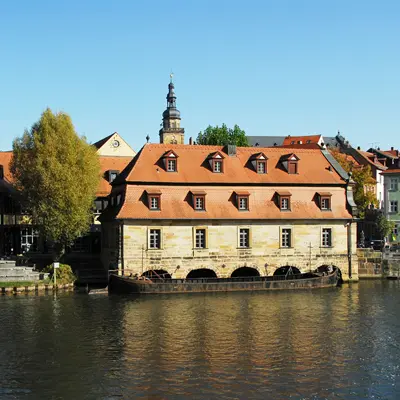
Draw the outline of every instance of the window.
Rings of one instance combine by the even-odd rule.
[[[202,228],[203,229],[196,229],[195,232],[195,248],[199,249],[203,249],[206,248],[206,229]]]
[[[320,192],[318,193],[317,193],[319,204],[320,209],[323,211],[330,211],[331,209],[331,193],[327,192]]]
[[[122,199],[122,195],[120,194],[119,193],[116,197],[116,204],[119,205],[120,205]]]
[[[281,247],[284,248],[288,248],[292,247],[292,230],[289,228],[283,228],[281,232]]]
[[[205,210],[205,200],[204,196],[194,196],[194,200],[195,210]]]
[[[213,172],[217,173],[221,173],[222,171],[222,161],[216,160],[214,160],[213,163]]]
[[[161,230],[159,229],[150,229],[149,236],[149,248],[152,249],[160,249],[161,247]]]
[[[108,179],[109,183],[111,183],[115,180],[119,173],[119,171],[115,170],[109,170],[108,173]]]
[[[156,196],[152,195],[154,196],[149,196],[149,201],[150,209],[153,210],[160,210],[160,196]]]
[[[288,196],[284,196],[286,197],[280,197],[280,209],[283,211],[290,211],[290,197]]]
[[[170,172],[176,172],[176,159],[168,159],[167,162],[167,171]]]
[[[322,247],[331,247],[332,245],[332,232],[331,228],[323,228],[322,231]]]
[[[29,251],[32,246],[32,250],[37,250],[37,245],[38,233],[33,228],[29,227],[21,229],[21,249],[23,253]]]
[[[248,210],[248,197],[246,196],[239,196],[238,199],[238,206],[239,210]]]
[[[257,173],[261,174],[265,174],[266,172],[266,162],[264,161],[257,161]]]
[[[239,247],[242,248],[249,248],[250,246],[250,230],[247,228],[240,228],[239,233]]]
[[[321,210],[330,210],[331,208],[330,201],[331,203],[330,199],[331,201],[330,197],[321,197]]]
[[[397,213],[398,211],[398,201],[390,201],[389,206],[389,212],[392,213]]]
[[[398,189],[398,179],[396,178],[391,178],[390,181],[390,190],[395,191],[399,190]]]

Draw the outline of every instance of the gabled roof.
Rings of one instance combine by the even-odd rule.
[[[113,132],[112,134],[94,143],[93,142],[93,146],[97,148],[98,149],[100,149],[114,134]]]
[[[282,156],[288,156],[287,149],[275,147],[271,148],[263,148],[262,152],[268,157],[269,169],[268,174],[257,174],[251,169],[245,167],[250,157],[255,153],[260,152],[261,148],[247,147],[238,147],[235,156],[228,156],[225,152],[224,165],[224,172],[220,174],[215,174],[203,163],[210,155],[217,152],[224,153],[224,147],[220,146],[155,144],[144,144],[140,151],[131,161],[127,167],[117,179],[116,183],[122,184],[124,180],[129,183],[150,183],[154,184],[163,183],[178,184],[197,183],[205,183],[213,185],[222,184],[273,184],[277,183],[304,184],[344,184],[345,180],[334,168],[333,172],[328,168],[331,164],[319,149],[296,149],[296,156],[301,159],[302,167],[299,174],[288,174],[279,164]],[[178,173],[171,174],[163,170],[159,165],[159,160],[164,153],[172,149],[178,154],[180,167]]]
[[[385,170],[388,168],[385,166],[376,159],[376,155],[370,152],[368,152],[356,149],[355,151],[364,159],[371,165],[375,167],[380,170]]]
[[[259,153],[252,154],[250,158],[250,160],[268,160],[268,157],[262,152],[257,152]]]
[[[298,161],[300,159],[297,155],[293,153],[288,153],[290,154],[286,154],[282,156],[281,155],[280,161]]]

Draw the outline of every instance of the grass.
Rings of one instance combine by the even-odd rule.
[[[14,281],[0,282],[0,287],[19,287],[32,286],[37,285],[35,284],[42,285],[51,284],[50,280],[46,279],[48,280],[34,281]]]

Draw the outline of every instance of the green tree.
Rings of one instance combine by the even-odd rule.
[[[15,139],[13,143],[13,156],[10,167],[17,187],[21,192],[27,211],[31,214],[32,222],[38,229],[45,239],[54,243],[57,259],[61,257],[65,250],[65,246],[69,245],[78,237],[88,232],[91,220],[93,203],[100,178],[100,167],[96,149],[87,143],[85,138],[77,135],[70,117],[62,112],[54,114],[50,109],[46,109],[39,120],[19,138]]]
[[[366,210],[372,205],[376,208],[379,204],[375,193],[376,181],[372,176],[371,169],[369,165],[366,166],[356,165],[351,158],[335,149],[330,151],[332,154],[346,172],[352,173],[352,179],[355,183],[354,191],[354,199],[359,211],[359,216],[362,220],[365,216]]]
[[[380,212],[376,219],[376,222],[378,230],[382,238],[389,237],[387,236],[391,235],[393,230],[395,226],[394,222],[389,220],[381,213]]]
[[[248,139],[244,130],[240,129],[239,125],[235,125],[233,129],[228,127],[223,123],[221,127],[217,126],[213,127],[209,125],[203,132],[201,131],[198,135],[196,141],[198,144],[207,145],[219,145],[223,146],[228,144],[235,145],[242,147],[246,147],[249,146]]]

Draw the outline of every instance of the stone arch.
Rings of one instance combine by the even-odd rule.
[[[141,275],[153,280],[158,279],[171,279],[171,275],[165,270],[159,269],[155,270],[150,270],[146,271]]]
[[[280,276],[288,274],[290,267],[292,271],[292,275],[299,274],[302,272],[296,267],[294,266],[285,265],[287,266],[282,266],[276,269],[273,275],[276,276]]]
[[[259,271],[255,268],[249,267],[243,266],[245,267],[240,267],[234,270],[231,275],[232,279],[234,277],[253,277],[258,276],[259,278],[260,274]]]
[[[200,268],[198,269],[194,269],[189,272],[186,278],[189,279],[208,278],[217,278],[217,275],[215,271],[211,269],[207,268]]]
[[[338,270],[339,278],[339,283],[341,283],[343,282],[342,278],[342,274],[340,268],[336,267],[338,266],[325,264],[320,266],[314,271],[317,272],[327,274],[329,273],[330,267],[333,267],[333,270]]]

